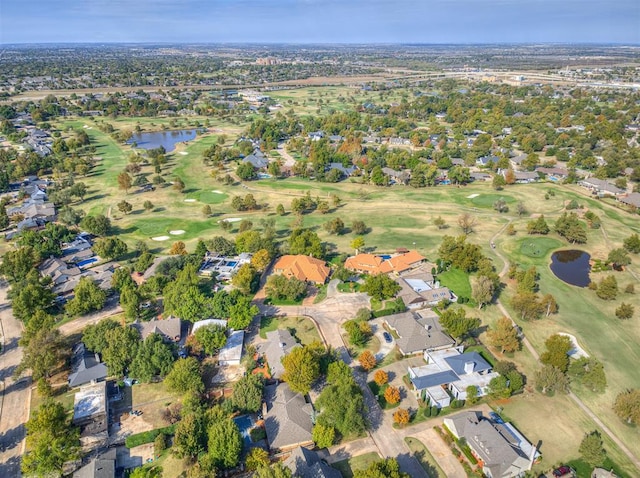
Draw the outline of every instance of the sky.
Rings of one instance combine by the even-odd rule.
[[[147,42],[188,43],[365,43],[607,43],[640,44],[640,0],[81,0],[0,0],[0,44],[22,43]]]

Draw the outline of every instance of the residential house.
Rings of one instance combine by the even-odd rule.
[[[410,139],[397,137],[390,137],[388,141],[388,145],[391,146],[411,146],[411,142]]]
[[[465,161],[461,158],[451,158],[452,167],[453,166],[466,166],[466,165]]]
[[[191,329],[191,334],[195,334],[198,329],[212,325],[216,325],[222,327],[226,329],[227,325],[227,320],[221,319],[215,319],[207,319],[194,322]]]
[[[333,143],[337,143],[341,142],[345,139],[343,136],[337,135],[330,135],[329,137],[329,141]]]
[[[497,164],[500,158],[496,156],[486,156],[476,159],[476,164],[477,166],[486,167],[493,163],[493,164]]]
[[[329,276],[330,270],[323,260],[316,259],[310,256],[302,255],[284,255],[277,260],[273,267],[273,273],[283,275],[288,278],[293,277],[302,281],[318,284],[324,284]]]
[[[593,177],[589,177],[591,178],[586,178],[580,181],[579,185],[591,190],[594,194],[598,194],[600,196],[618,196],[624,194],[626,191],[617,187],[610,182]]]
[[[456,301],[457,297],[451,290],[446,287],[442,286],[435,280],[430,272],[426,272],[424,268],[420,268],[414,272],[408,273],[395,278],[395,281],[400,285],[401,289],[398,295],[409,309],[417,309],[429,306],[437,305],[442,300]]]
[[[101,289],[106,291],[111,289],[111,280],[113,275],[114,267],[114,263],[105,263],[91,269],[81,270],[77,265],[70,265],[61,259],[52,257],[44,261],[39,268],[41,275],[51,277],[53,286],[53,291],[56,295],[68,298],[72,295],[79,282],[82,277],[87,277],[93,280]]]
[[[481,415],[481,412],[463,412],[444,419],[444,424],[457,439],[464,438],[472,453],[476,457],[483,472],[489,478],[513,478],[522,476],[531,469],[535,460],[539,455],[535,447],[519,432],[509,423],[499,423]]]
[[[102,381],[106,378],[108,373],[106,364],[101,362],[98,354],[88,351],[83,343],[79,343],[74,347],[72,359],[72,373],[69,374],[68,381],[69,387],[72,388],[90,383]]]
[[[511,164],[514,168],[519,168],[522,164],[527,158],[527,154],[521,154],[516,156],[509,158],[509,160]]]
[[[86,465],[74,472],[73,478],[114,478],[116,475],[116,448],[112,448],[94,458]]]
[[[388,167],[383,167],[382,171],[389,179],[393,183],[407,185],[411,177],[411,170],[406,170],[398,171]]]
[[[286,383],[278,383],[264,388],[264,397],[263,414],[267,439],[271,451],[286,451],[300,446],[307,447],[313,447],[312,432],[313,424],[312,420],[313,408],[311,404],[306,402],[301,394],[293,392]]]
[[[470,172],[470,179],[473,181],[488,181],[492,180],[492,176],[490,174],[483,172]]]
[[[221,366],[239,366],[241,362],[244,338],[244,330],[238,330],[236,331],[232,331],[229,335],[226,344],[218,351],[218,364]]]
[[[619,197],[618,200],[621,203],[633,208],[640,208],[640,193],[630,193]]]
[[[364,253],[349,257],[345,262],[345,268],[357,272],[366,273],[374,275],[382,273],[394,273],[398,274],[402,272],[416,268],[422,264],[425,258],[416,251],[413,250],[392,255],[376,255]]]
[[[150,321],[136,322],[130,325],[139,332],[142,340],[144,340],[151,334],[156,333],[162,336],[164,340],[171,342],[180,342],[182,338],[182,322],[180,318],[170,316],[166,319],[161,320],[155,319]]]
[[[322,131],[314,131],[316,132],[312,132],[308,133],[308,138],[313,141],[318,141],[324,138],[325,137],[325,133]]]
[[[530,183],[538,181],[540,177],[537,172],[521,171],[513,171],[515,182],[521,184]],[[497,172],[501,175],[506,179],[507,174],[509,169],[502,169]]]
[[[108,439],[108,407],[106,382],[103,381],[81,387],[79,392],[75,394],[74,399],[73,424],[80,427],[80,441],[83,446],[92,446],[102,443]]]
[[[283,463],[286,467],[290,469],[294,478],[341,478],[342,476],[338,470],[326,464],[319,456],[316,452],[303,447],[297,447],[291,453],[287,459]]]
[[[266,333],[267,343],[263,350],[263,352],[269,366],[271,376],[274,378],[279,379],[284,372],[284,368],[281,362],[282,358],[288,354],[292,349],[300,346],[292,336],[288,329],[278,329],[277,330]]]
[[[417,312],[410,311],[392,315],[385,317],[384,321],[390,329],[396,332],[398,336],[396,343],[399,351],[405,356],[417,354],[423,354],[427,351],[451,347],[456,343],[453,339],[442,331],[437,314],[431,310],[425,310]]]
[[[566,169],[558,167],[537,167],[535,171],[543,174],[550,180],[554,181],[558,181],[566,179],[569,175],[569,171]]]
[[[252,254],[248,253],[242,253],[236,256],[230,257],[225,256],[216,252],[207,252],[199,269],[199,274],[208,277],[215,275],[217,280],[230,280],[240,268],[243,265],[251,262]]]
[[[462,347],[444,349],[444,350],[425,351],[424,358],[427,364],[419,367],[408,367],[409,379],[413,385],[416,396],[424,399],[429,398],[431,403],[439,408],[449,406],[451,397],[464,401],[467,397],[467,387],[475,386],[479,396],[484,396],[487,392],[489,382],[500,374],[493,372],[491,365],[477,352],[462,352]]]
[[[251,155],[244,157],[242,161],[245,163],[249,163],[257,170],[266,169],[269,163],[268,159],[265,156],[260,150],[255,150]]]
[[[343,176],[348,177],[352,176],[357,170],[358,168],[354,166],[350,166],[346,167],[341,163],[335,162],[331,162],[327,167],[327,171],[333,170],[337,170],[341,172]]]

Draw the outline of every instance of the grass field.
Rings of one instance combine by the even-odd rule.
[[[459,297],[471,298],[471,285],[469,279],[469,275],[458,269],[452,268],[452,269],[437,275],[437,279],[442,285],[447,287],[455,293]]]
[[[378,454],[374,452],[370,452],[365,454],[353,457],[347,460],[343,460],[332,464],[334,468],[338,469],[344,478],[352,478],[354,474],[354,471],[366,469],[373,463],[381,459]]]
[[[261,338],[266,339],[266,333],[279,329],[288,329],[294,338],[296,338],[302,345],[307,345],[313,342],[322,342],[316,326],[310,319],[302,317],[285,317],[281,318],[273,317],[266,317],[261,319],[259,334]]]

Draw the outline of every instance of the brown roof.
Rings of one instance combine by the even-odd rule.
[[[348,258],[345,263],[345,268],[358,271],[374,274],[394,272],[399,273],[412,268],[416,264],[426,259],[415,250],[396,255],[385,261],[379,256],[371,254],[360,254]]]
[[[300,280],[312,282],[323,284],[329,276],[330,270],[326,265],[324,261],[305,255],[285,255],[278,260],[273,267],[274,272],[281,274],[287,277],[294,277]]]

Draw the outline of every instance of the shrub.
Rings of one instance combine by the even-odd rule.
[[[451,401],[450,407],[453,409],[458,409],[464,407],[464,403],[466,403],[462,400],[456,400],[458,399]]]
[[[381,386],[387,383],[388,381],[388,374],[383,370],[377,370],[374,375],[374,379],[375,383],[379,386]]]
[[[384,397],[387,403],[391,404],[395,404],[399,402],[401,398],[399,389],[395,387],[391,386],[387,387],[387,388],[384,393]]]
[[[366,372],[372,369],[376,366],[377,362],[375,356],[368,350],[363,351],[358,358],[358,359],[361,366]]]
[[[251,428],[250,433],[251,441],[255,443],[265,438],[266,438],[266,432],[264,428],[260,427],[256,427],[252,429]]]
[[[393,418],[394,422],[400,425],[405,425],[409,423],[410,419],[410,415],[408,410],[406,409],[402,409],[402,408],[393,413]]]

